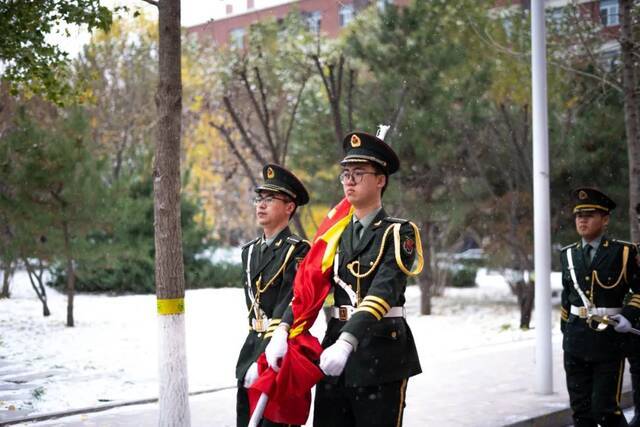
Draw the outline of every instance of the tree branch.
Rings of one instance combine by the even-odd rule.
[[[234,123],[240,133],[245,144],[250,150],[254,156],[257,162],[263,165],[267,163],[263,157],[257,149],[251,140],[239,117],[234,109],[228,96],[224,96],[223,99],[224,104]]]
[[[318,56],[316,55],[312,55],[317,70],[322,79],[325,90],[329,101],[334,122],[334,131],[336,135],[336,140],[341,141],[343,137],[343,133],[342,122],[339,107],[339,99],[335,98],[332,67],[329,65],[329,70],[330,80],[328,80]],[[336,145],[340,150],[339,145]]]
[[[343,54],[341,54],[339,58],[338,71],[338,73],[336,85],[336,93],[335,97],[338,101],[338,103],[341,98],[342,92],[342,88],[343,74],[345,59]]]
[[[272,153],[276,152],[275,151],[275,147],[271,137],[269,126],[268,122],[266,117],[264,117],[263,112],[256,98],[248,78],[246,68],[243,68],[239,73],[244,85],[246,91],[257,114],[267,141],[268,146]],[[263,161],[260,163],[264,164],[267,163]]]
[[[289,123],[287,128],[283,143],[284,146],[281,155],[281,163],[284,167],[290,138],[295,121],[295,118],[297,114],[297,110],[301,100],[303,92],[309,77],[306,75],[299,89],[292,111],[291,111]]]
[[[349,81],[347,95],[347,110],[349,130],[354,130],[353,119],[353,97],[354,83],[356,71],[353,69],[349,69]]]
[[[267,96],[259,68],[254,66],[254,71],[257,80],[263,106],[264,123],[265,131],[267,138],[268,143],[271,147],[274,161],[277,161],[278,155],[277,144],[273,140],[270,131],[270,116],[268,107]]]
[[[224,126],[218,125],[210,121],[209,124],[211,126],[222,134],[229,147],[236,158],[242,166],[251,182],[252,182],[253,186],[257,186],[257,181],[248,163],[245,158],[241,154],[232,138],[231,133]]]
[[[141,0],[156,7],[159,7],[159,5],[158,1],[154,0]]]
[[[532,176],[532,171],[526,159],[521,146],[519,145],[517,134],[512,124],[511,119],[504,103],[499,103],[499,110],[503,118],[508,131],[509,137],[508,139],[513,147],[520,166],[518,170],[522,176],[525,182],[530,183],[528,177]]]

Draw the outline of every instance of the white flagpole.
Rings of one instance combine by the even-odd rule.
[[[550,247],[550,211],[548,129],[545,25],[545,13],[544,0],[531,0],[532,71],[533,129],[533,174],[534,208],[535,298],[536,362],[535,389],[538,394],[551,394],[553,389],[551,330]]]
[[[268,399],[268,395],[262,393],[257,403],[249,422],[248,427],[257,427],[262,419],[264,412]]]

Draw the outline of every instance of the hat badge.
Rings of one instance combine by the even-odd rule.
[[[269,179],[273,179],[275,177],[275,173],[273,169],[270,167],[268,167],[267,170],[267,178]]]
[[[352,135],[350,142],[351,146],[354,148],[360,147],[361,145],[361,139],[356,135]]]
[[[578,194],[578,198],[581,200],[586,200],[588,197],[587,193],[583,190],[581,190]]]

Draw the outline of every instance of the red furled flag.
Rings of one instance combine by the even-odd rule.
[[[292,301],[294,320],[289,333],[288,350],[277,373],[268,367],[264,353],[258,360],[260,376],[248,391],[252,413],[262,393],[267,395],[268,399],[263,416],[273,422],[285,424],[304,424],[308,418],[311,402],[311,388],[325,376],[317,365],[322,349],[318,339],[310,334],[309,330],[315,321],[331,288],[330,280],[333,261],[341,235],[351,219],[353,211],[350,203],[344,198],[338,205],[331,209],[319,227],[310,250],[298,268],[294,283],[294,295]]]

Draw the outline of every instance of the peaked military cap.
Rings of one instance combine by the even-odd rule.
[[[256,187],[255,192],[266,191],[271,191],[285,194],[292,198],[296,205],[301,206],[307,204],[309,200],[308,192],[302,182],[291,172],[283,167],[276,164],[266,164],[263,169],[263,173],[264,183]]]
[[[343,146],[345,157],[339,164],[344,165],[350,163],[361,163],[368,162],[380,165],[389,175],[395,173],[399,168],[400,163],[398,157],[391,147],[381,139],[373,135],[363,132],[352,132],[345,137],[343,141]]]
[[[575,205],[573,209],[573,213],[599,211],[609,213],[616,207],[616,203],[606,195],[600,191],[593,188],[583,187],[573,190],[572,194],[575,202]]]

